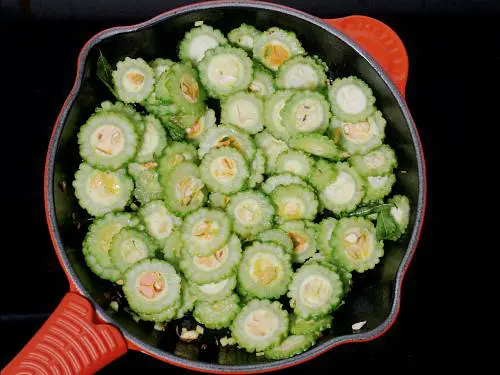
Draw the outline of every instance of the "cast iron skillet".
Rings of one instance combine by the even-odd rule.
[[[141,351],[163,361],[188,369],[216,373],[257,373],[286,368],[311,359],[332,348],[345,343],[368,341],[380,336],[393,324],[399,310],[403,277],[415,251],[424,216],[426,190],[424,157],[417,130],[404,100],[404,91],[408,69],[408,59],[403,45],[395,33],[383,23],[367,17],[357,16],[328,20],[322,20],[299,11],[270,3],[243,1],[218,1],[191,5],[169,11],[141,24],[105,30],[89,40],[79,54],[75,84],[61,110],[54,127],[47,155],[45,173],[45,202],[47,221],[56,253],[69,281],[70,291],[37,334],[4,370],[4,374],[91,374],[131,349]],[[387,142],[396,149],[399,161],[396,191],[405,194],[410,198],[412,211],[408,234],[396,243],[386,242],[386,254],[375,270],[354,277],[354,286],[345,304],[335,315],[334,327],[312,349],[287,360],[268,361],[249,355],[228,352],[223,363],[218,353],[220,347],[211,342],[204,349],[179,346],[174,326],[161,334],[153,330],[151,324],[137,323],[125,312],[116,313],[109,309],[109,300],[116,292],[109,283],[92,274],[85,264],[81,251],[81,243],[88,224],[88,217],[76,202],[71,182],[79,163],[76,135],[79,127],[103,100],[113,99],[94,74],[99,50],[113,63],[127,56],[140,56],[147,60],[157,57],[176,58],[176,44],[198,19],[226,32],[245,21],[263,30],[273,25],[295,32],[308,52],[321,56],[331,68],[330,76],[354,74],[362,78],[373,88],[378,104],[388,121]],[[355,322],[367,320],[362,330],[353,333],[351,326]],[[174,354],[180,351],[193,353],[188,359]],[[214,340],[208,331],[204,340]]]

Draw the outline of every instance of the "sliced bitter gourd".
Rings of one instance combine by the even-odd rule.
[[[349,159],[349,161],[359,174],[364,177],[369,176],[382,175],[390,173],[397,167],[397,161],[396,156],[392,148],[385,144],[364,155],[355,155]]]
[[[337,78],[328,89],[328,95],[333,114],[340,119],[344,121],[355,122],[363,120],[372,114],[375,110],[374,104],[375,100],[371,88],[362,80],[353,76],[345,78]]]
[[[207,131],[207,130],[216,126],[216,121],[215,110],[208,108],[204,114],[198,118],[198,119],[192,127],[186,129],[185,139],[193,142],[198,145],[202,137]]]
[[[314,335],[306,334],[300,335],[291,335],[287,337],[278,345],[266,350],[264,353],[265,358],[277,360],[282,359],[288,358],[301,353],[305,351],[314,345],[316,341],[316,337]]]
[[[266,300],[262,300],[254,299],[244,306],[234,320],[231,329],[232,337],[235,339],[239,346],[245,349],[249,352],[262,351],[274,346],[283,340],[287,336],[289,321],[287,311],[283,309],[281,304],[277,301],[273,302]]]
[[[165,149],[162,157],[159,162],[159,168],[160,174],[165,175],[173,168],[179,164],[186,161],[197,163],[199,162],[197,155],[196,148],[191,144],[186,143],[182,142],[171,142]]]
[[[391,173],[391,174],[379,176],[369,176],[365,178],[365,187],[366,193],[363,199],[363,202],[370,202],[379,201],[390,193],[394,184],[396,181],[395,175]]]
[[[263,128],[263,104],[262,99],[255,94],[247,92],[239,92],[225,98],[221,103],[221,123],[232,125],[236,126],[250,134],[254,134],[260,132]]]
[[[193,315],[196,320],[210,329],[219,329],[229,327],[240,310],[238,294],[232,293],[228,298],[214,302],[209,302],[201,301],[196,303]]]
[[[239,239],[236,235],[232,235],[226,244],[218,250],[213,255],[205,256],[198,256],[191,254],[188,247],[183,253],[180,267],[187,279],[198,284],[214,283],[226,278],[233,274],[241,258],[241,243]]]
[[[142,134],[144,130],[143,118],[140,113],[137,112],[131,105],[122,103],[118,101],[114,103],[110,101],[103,101],[100,107],[96,108],[96,113],[105,112],[116,112],[120,113],[124,115],[135,125],[135,129],[138,133]]]
[[[308,222],[302,221],[288,221],[281,225],[280,227],[289,237],[292,240],[293,246],[291,254],[293,263],[302,263],[315,254],[317,249],[316,238],[316,231]]]
[[[382,241],[377,241],[375,227],[371,222],[365,219],[353,217],[355,218],[343,218],[339,220],[334,230],[332,239],[333,247],[333,251],[332,256],[334,261],[342,267],[349,271],[356,271],[360,273],[373,268],[379,263],[380,259],[384,254]]]
[[[323,190],[332,181],[336,179],[338,175],[338,171],[335,167],[335,164],[323,159],[321,159],[316,162],[315,167],[309,177],[309,182],[319,191]]]
[[[272,134],[276,138],[286,141],[289,139],[290,135],[289,131],[285,125],[282,120],[282,111],[288,99],[292,96],[294,92],[290,90],[278,90],[273,93],[265,102],[264,107],[264,123],[268,132]]]
[[[332,256],[333,246],[332,242],[332,238],[333,232],[337,224],[337,219],[329,217],[331,218],[326,218],[321,221],[318,226],[317,231],[317,245],[320,252],[325,258],[325,259],[330,260]]]
[[[253,160],[256,150],[254,142],[250,135],[236,127],[227,125],[223,125],[206,130],[208,131],[201,137],[198,153],[200,160],[211,148],[230,147],[234,148],[243,154],[248,162],[249,161]]]
[[[72,184],[75,190],[75,194],[81,207],[87,210],[92,216],[101,216],[109,212],[123,210],[129,202],[134,185],[132,180],[124,169],[113,171],[103,171],[93,168],[85,163],[81,163],[75,175],[75,179]]]
[[[116,69],[112,74],[114,83],[118,97],[125,103],[137,103],[141,102],[153,91],[155,80],[155,74],[152,68],[141,58],[133,59],[127,57],[122,61],[118,62]]]
[[[117,234],[113,236],[109,253],[111,259],[115,267],[122,273],[126,271],[131,266],[141,260],[147,258],[153,258],[157,249],[157,245],[154,240],[145,233],[132,228],[122,228]]]
[[[320,317],[316,317],[312,319],[305,319],[293,313],[290,316],[290,332],[295,335],[312,335],[317,336],[324,330],[331,328],[333,319],[333,315],[325,315]]]
[[[277,139],[269,133],[266,130],[255,135],[255,140],[257,145],[264,153],[266,157],[266,173],[272,173],[275,171],[276,163],[279,154],[289,149],[288,145],[284,141]]]
[[[291,266],[290,255],[286,253],[280,245],[268,242],[254,242],[245,249],[238,273],[238,290],[240,294],[251,296],[263,299],[270,299],[277,298],[287,292],[293,271]]]
[[[167,262],[156,259],[144,259],[128,269],[125,274],[125,282],[123,288],[124,293],[131,308],[135,311],[141,314],[156,314],[173,307],[178,308],[181,297],[181,279],[174,268]]]
[[[341,302],[343,291],[343,285],[338,274],[328,267],[318,264],[305,264],[294,275],[291,282],[288,294],[290,298],[290,305],[294,310],[295,314],[303,318],[308,319],[328,314],[338,307]]]
[[[145,127],[142,139],[142,143],[136,156],[136,162],[143,163],[153,161],[161,155],[167,143],[167,137],[166,132],[160,121],[152,115],[149,115],[144,118],[144,123]]]
[[[157,170],[157,162],[148,162],[143,164],[133,163],[128,164],[128,173],[134,180],[135,186],[133,195],[142,204],[147,204],[148,202],[162,198],[162,188],[159,182],[159,174]]]
[[[246,184],[249,174],[249,170],[248,165],[243,155],[238,151],[231,147],[213,148],[204,156],[200,166],[200,171],[202,179],[210,190],[219,192],[225,194],[231,194],[243,189]]]
[[[185,35],[179,46],[179,59],[186,61],[190,61],[196,65],[202,60],[208,50],[215,48],[220,45],[225,45],[227,41],[222,32],[207,25],[201,25],[190,30]]]
[[[305,54],[305,51],[294,33],[283,30],[276,27],[272,27],[267,30],[256,37],[254,41],[253,54],[254,58],[258,59],[262,64],[273,71],[277,71],[282,64],[293,56]]]
[[[206,52],[205,56],[198,66],[201,81],[211,97],[220,98],[247,89],[252,81],[253,73],[252,62],[245,51],[238,48],[226,46],[221,46]]]
[[[254,72],[253,79],[249,86],[249,91],[257,95],[262,98],[269,98],[273,94],[275,90],[274,85],[274,79],[272,73],[266,69],[256,64],[254,67]]]
[[[287,150],[279,155],[277,159],[276,166],[276,173],[289,173],[305,178],[311,173],[314,163],[312,159],[304,153],[300,151],[294,150]]]
[[[329,126],[331,116],[329,106],[327,101],[323,95],[317,92],[305,90],[299,91],[289,98],[286,103],[281,112],[282,121],[289,134],[294,135],[304,133],[323,133]]]
[[[186,113],[203,113],[205,107],[204,102],[206,95],[205,90],[198,80],[198,76],[196,70],[188,63],[185,64],[177,63],[161,75],[156,84],[155,89],[155,94],[157,99],[170,103],[175,105],[178,111],[182,111]]]
[[[192,255],[203,256],[207,256],[212,255],[225,245],[228,240],[231,233],[231,223],[228,217],[223,211],[213,209],[201,208],[196,211],[188,215],[185,219],[182,228],[182,238],[185,246]]]
[[[293,184],[298,184],[306,186],[308,185],[298,176],[287,173],[283,174],[279,174],[268,177],[262,186],[263,191],[267,194],[271,194],[277,187],[282,186],[287,186]]]
[[[190,290],[199,301],[212,302],[222,300],[226,298],[232,294],[236,286],[236,279],[235,275],[230,277],[213,283],[201,284],[190,283]]]
[[[254,26],[243,23],[239,27],[232,30],[228,34],[228,38],[230,43],[248,51],[252,51],[254,44],[255,38],[261,33]]]
[[[324,158],[334,160],[341,160],[349,156],[349,154],[339,149],[333,141],[324,135],[313,133],[307,134],[299,134],[291,138],[289,142],[290,147],[307,152],[307,153]]]
[[[209,196],[209,201],[208,203],[211,208],[216,208],[225,209],[229,203],[231,199],[231,196],[216,192],[211,192]]]
[[[410,205],[409,200],[406,196],[396,195],[387,202],[393,204],[395,207],[390,208],[390,213],[396,222],[400,230],[401,234],[405,232],[407,228],[409,223],[410,211]]]
[[[226,209],[227,213],[232,219],[234,232],[245,238],[250,238],[259,233],[272,227],[274,219],[275,210],[268,197],[260,192],[250,190],[238,193],[232,196],[231,200]]]
[[[163,201],[159,200],[155,200],[142,207],[139,211],[140,216],[145,225],[146,229],[150,236],[156,240],[159,244],[163,246],[166,240],[173,232],[179,228],[182,223],[181,219],[169,212]]]
[[[85,161],[92,166],[97,168],[115,170],[121,168],[135,156],[138,148],[139,139],[136,133],[136,125],[124,113],[112,111],[99,111],[93,115],[87,120],[86,124],[81,127],[78,136],[78,141],[80,148],[80,154]]]
[[[266,160],[264,153],[261,149],[258,149],[253,160],[251,164],[251,168],[250,175],[248,181],[248,185],[250,188],[254,188],[263,182],[265,170]]]
[[[194,164],[190,162],[183,162],[164,173],[160,169],[160,183],[163,188],[164,200],[168,208],[177,214],[183,216],[192,211],[197,209],[203,205],[207,197],[205,186],[200,177],[200,173],[198,167]]]
[[[312,57],[297,56],[288,60],[279,68],[276,79],[276,86],[282,89],[304,89],[313,90],[325,88],[328,81],[325,72],[325,66],[319,63]]]
[[[177,301],[170,307],[158,313],[150,313],[152,314],[144,313],[140,313],[139,316],[140,320],[155,322],[162,323],[168,322],[174,319],[177,313],[179,304],[180,306],[180,301]]]
[[[171,264],[178,269],[181,258],[184,251],[182,237],[180,230],[176,230],[169,236],[165,240],[162,252],[163,254],[163,258]]]
[[[181,304],[177,311],[175,319],[181,319],[189,312],[193,310],[196,301],[196,297],[192,294],[187,281],[183,278],[181,278],[182,303]]]
[[[291,184],[284,186],[280,186],[274,189],[270,195],[277,208],[277,215],[281,221],[300,220],[313,220],[316,216],[318,208],[318,201],[314,192],[310,187],[300,184]]]
[[[346,163],[337,163],[335,167],[337,171],[336,177],[325,183],[323,188],[319,189],[319,198],[325,207],[334,213],[339,214],[345,212],[350,212],[356,208],[363,198],[365,193],[363,181],[356,171]]]
[[[110,213],[101,218],[96,220],[90,225],[82,246],[84,256],[87,264],[92,271],[100,277],[112,281],[117,281],[121,273],[113,264],[109,254],[113,237],[124,228],[135,227],[138,223],[138,219],[134,216],[128,213],[120,213],[118,214]]]
[[[334,132],[338,129],[340,129],[340,135],[339,144],[343,149],[352,154],[364,154],[381,145],[384,139],[386,122],[380,111],[376,111],[374,114],[366,119],[356,123],[343,122],[334,117],[331,124],[330,132]]]
[[[263,232],[259,233],[257,240],[263,242],[271,242],[276,244],[282,246],[287,253],[292,254],[294,245],[291,239],[286,232],[278,228],[273,228],[275,229],[270,229]]]
[[[152,61],[151,60],[149,64],[152,69],[153,69],[155,73],[155,77],[158,78],[166,71],[175,64],[172,60],[163,58],[157,58]]]

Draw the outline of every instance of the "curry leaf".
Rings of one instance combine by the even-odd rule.
[[[378,215],[376,226],[376,235],[379,240],[396,240],[400,235],[400,231],[399,227],[390,212],[390,208],[382,210]]]
[[[384,204],[380,204],[372,206],[367,206],[361,207],[354,211],[349,213],[347,216],[367,216],[374,213],[378,213],[385,210],[390,210],[391,207],[394,207],[394,204],[388,204],[382,203]]]
[[[104,56],[100,50],[99,53],[99,57],[97,63],[97,71],[96,73],[98,77],[108,88],[115,97],[117,97],[117,95],[114,87],[112,74],[113,70],[110,63],[108,61]]]

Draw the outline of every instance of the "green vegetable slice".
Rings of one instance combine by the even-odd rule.
[[[232,294],[234,289],[236,286],[236,279],[235,275],[230,277],[213,283],[201,284],[189,283],[191,291],[198,300],[206,302],[212,302],[222,300],[226,298]]]
[[[181,232],[180,230],[176,230],[169,236],[168,236],[164,242],[163,252],[163,258],[178,269],[184,249],[183,244]]]
[[[317,92],[305,90],[294,93],[287,101],[281,112],[282,121],[289,134],[294,135],[304,133],[322,133],[328,128],[331,116],[328,103],[324,96]]]
[[[305,51],[296,36],[295,33],[286,31],[276,27],[272,27],[265,31],[254,39],[253,56],[258,60],[266,67],[276,72],[282,64],[293,56],[305,54]]]
[[[349,161],[359,174],[364,177],[369,176],[385,175],[392,172],[397,166],[397,161],[396,156],[392,148],[385,144],[364,155],[355,155],[350,158]]]
[[[302,180],[299,176],[293,175],[289,173],[285,173],[283,174],[279,174],[268,177],[262,186],[263,191],[268,194],[271,194],[277,187],[282,186],[287,186],[293,184],[298,184],[302,185],[307,186],[304,180]]]
[[[100,111],[91,116],[81,128],[78,134],[78,141],[80,149],[80,154],[85,161],[92,166],[97,168],[115,170],[120,168],[135,157],[138,147],[139,139],[136,133],[136,127],[134,122],[124,113],[111,111]]]
[[[231,194],[241,190],[245,187],[249,174],[249,169],[246,161],[243,155],[238,151],[231,147],[223,147],[212,149],[204,156],[200,166],[201,177],[209,189],[225,194]]]
[[[141,102],[153,91],[155,80],[155,74],[152,68],[141,58],[133,59],[126,57],[125,59],[117,63],[116,70],[112,73],[114,85],[118,96],[124,103],[137,103]]]
[[[326,315],[318,317],[311,319],[305,319],[293,313],[290,316],[290,332],[295,335],[312,335],[317,336],[323,331],[332,327],[333,315]]]
[[[312,159],[304,153],[300,151],[294,150],[287,150],[280,154],[277,159],[276,166],[276,173],[289,173],[305,178],[311,173],[314,163]]]
[[[319,264],[326,267],[330,269],[339,275],[341,281],[343,286],[343,296],[347,295],[351,289],[352,285],[352,276],[351,272],[342,267],[337,264],[333,258],[327,259],[320,253],[317,253],[303,264]]]
[[[150,67],[154,70],[154,71],[156,79],[157,79],[166,71],[171,68],[174,64],[172,60],[164,58],[157,58],[149,62]]]
[[[404,233],[408,227],[410,214],[410,205],[409,200],[406,196],[398,195],[393,196],[388,202],[393,204],[395,207],[390,208],[390,213],[396,222],[398,226],[401,233]]]
[[[375,202],[380,200],[386,196],[391,192],[393,186],[396,181],[395,175],[391,173],[391,174],[379,176],[369,176],[365,178],[365,183],[366,193],[363,199],[363,202]]]
[[[135,311],[141,314],[156,314],[170,308],[178,308],[181,297],[181,279],[174,268],[167,262],[156,259],[145,259],[136,263],[126,271],[123,289],[126,298],[131,308]]]
[[[338,274],[328,267],[317,264],[305,264],[294,275],[291,282],[288,294],[290,298],[290,305],[294,310],[295,314],[303,318],[308,319],[322,316],[330,313],[340,305],[343,292],[343,285]]]
[[[147,115],[144,119],[145,128],[143,136],[142,143],[136,156],[136,161],[143,163],[155,160],[161,155],[167,143],[167,137],[166,132],[160,121],[152,115]]]
[[[266,300],[262,300],[254,299],[244,306],[234,320],[231,327],[231,334],[239,346],[245,349],[249,352],[262,351],[274,346],[280,342],[287,336],[289,320],[287,311],[283,309],[281,304],[277,301],[273,302]]]
[[[117,234],[113,236],[109,253],[111,259],[114,265],[121,273],[125,272],[128,268],[142,259],[154,257],[157,249],[157,245],[154,240],[145,233],[132,228],[128,228],[124,227]]]
[[[186,140],[191,141],[196,144],[199,144],[203,136],[207,131],[207,130],[216,126],[216,120],[215,111],[209,108],[208,108],[204,114],[198,118],[198,119],[192,127],[186,129],[186,133],[185,136]]]
[[[164,175],[168,174],[170,170],[179,164],[188,161],[196,164],[199,162],[196,149],[193,145],[182,142],[171,142],[165,149],[162,157],[159,162],[159,168],[160,174]]]
[[[333,232],[337,224],[337,219],[329,217],[331,218],[326,218],[321,221],[318,226],[317,233],[317,245],[320,252],[327,260],[330,260],[332,257],[333,248],[332,239]]]
[[[239,297],[234,292],[230,296],[222,300],[211,302],[200,301],[196,303],[193,314],[196,320],[211,329],[219,329],[229,327],[240,310],[239,301]]]
[[[285,338],[280,344],[276,346],[266,350],[264,353],[265,358],[277,360],[282,359],[288,358],[300,353],[304,352],[315,344],[317,338],[313,335],[309,335],[305,334],[303,335],[291,335]]]
[[[252,62],[245,51],[238,48],[226,46],[221,46],[206,52],[205,56],[198,66],[201,81],[211,97],[217,98],[221,98],[239,91],[246,90],[249,86],[252,80],[253,74]]]
[[[232,219],[234,232],[245,238],[250,238],[259,233],[272,227],[275,210],[268,197],[260,192],[249,190],[235,194],[232,198],[226,209],[227,213]]]
[[[241,243],[239,239],[236,235],[232,235],[226,244],[215,252],[213,255],[203,256],[192,255],[188,248],[183,252],[180,267],[187,279],[194,283],[201,284],[214,283],[225,279],[233,274],[241,258]]]
[[[167,238],[175,231],[181,227],[182,220],[170,212],[169,211],[162,200],[155,200],[145,205],[139,210],[139,214],[146,227],[148,234],[158,242],[163,247]]]
[[[111,244],[113,237],[123,229],[137,226],[138,220],[133,215],[126,213],[109,213],[103,217],[94,221],[89,227],[82,246],[84,256],[87,264],[92,271],[100,277],[111,281],[115,281],[119,279],[121,273],[114,265],[110,257]]]
[[[238,273],[238,290],[240,294],[256,297],[256,298],[267,299],[277,298],[287,292],[291,277],[293,273],[289,254],[285,253],[284,249],[279,245],[268,242],[254,242],[245,249]]]
[[[292,262],[297,263],[302,263],[304,262],[315,254],[317,249],[316,238],[316,232],[313,226],[305,221],[288,221],[281,225],[280,227],[288,236],[291,239],[293,246],[291,254],[292,256]]]
[[[254,68],[254,72],[253,79],[249,86],[249,91],[257,95],[262,98],[269,98],[273,94],[275,90],[274,85],[274,79],[272,73],[263,67],[255,63]]]
[[[272,173],[275,171],[276,163],[279,154],[289,149],[288,145],[284,142],[276,138],[266,131],[264,131],[255,135],[255,140],[257,147],[261,149],[264,153],[266,158],[266,173]]]
[[[181,278],[182,303],[181,304],[177,311],[175,319],[182,319],[186,314],[194,309],[196,298],[191,292],[189,286],[188,282],[183,278]]]
[[[256,152],[254,159],[251,164],[251,168],[250,175],[248,181],[248,185],[250,188],[254,188],[263,182],[265,170],[266,160],[264,153],[260,148]]]
[[[361,218],[341,218],[338,222],[332,236],[333,250],[332,256],[335,262],[344,268],[349,271],[356,271],[360,273],[373,268],[379,263],[380,259],[384,254],[382,241],[377,241],[375,226],[368,220]]]
[[[277,208],[277,215],[281,221],[300,220],[313,220],[317,214],[318,206],[318,201],[313,190],[307,186],[300,184],[291,184],[289,185],[276,187],[271,193],[270,196]]]
[[[353,76],[345,78],[337,78],[328,89],[328,95],[333,114],[343,121],[354,122],[360,121],[365,119],[375,111],[374,105],[375,101],[371,88],[362,80]]]
[[[153,200],[162,199],[162,189],[159,180],[159,174],[156,168],[158,163],[154,162],[148,162],[143,164],[133,163],[128,164],[128,174],[133,178],[135,185],[134,191],[133,193],[136,199],[142,204],[146,204]]]
[[[274,92],[264,104],[264,123],[267,131],[280,140],[286,141],[290,138],[290,134],[282,119],[282,111],[287,101],[294,93],[292,90],[279,90]]]
[[[209,201],[208,203],[211,208],[216,208],[225,209],[229,203],[231,199],[231,196],[216,192],[211,192],[209,196]]]
[[[326,69],[325,65],[320,64],[313,58],[309,56],[297,56],[288,60],[283,64],[282,64],[277,73],[276,82],[277,87],[284,89],[302,89],[313,90],[325,88],[328,81],[325,73]]]
[[[231,230],[231,223],[228,217],[223,211],[213,209],[201,208],[196,211],[188,215],[185,219],[182,228],[182,238],[185,245],[193,255],[202,256],[207,256],[215,254],[219,249],[225,245],[229,238]]]
[[[234,126],[223,125],[214,128],[208,129],[201,139],[198,151],[199,158],[202,158],[211,148],[231,147],[237,150],[243,154],[248,162],[254,159],[256,148],[253,140],[248,133],[245,132]]]
[[[173,168],[163,173],[160,168],[160,182],[163,188],[164,200],[167,207],[176,214],[183,216],[192,211],[197,209],[203,205],[207,197],[205,186],[200,177],[200,173],[198,167],[194,164],[190,162],[182,162]]]
[[[178,307],[180,304],[180,300],[178,300],[170,307],[158,313],[150,313],[152,314],[144,313],[139,313],[140,320],[155,322],[161,323],[165,323],[170,321],[174,319],[177,315]]]
[[[100,107],[96,108],[96,113],[99,113],[103,112],[107,113],[111,112],[116,113],[116,112],[120,113],[124,115],[128,118],[130,122],[134,123],[136,131],[141,134],[144,132],[143,118],[130,104],[126,104],[118,101],[114,103],[110,101],[103,101]]]
[[[85,163],[81,163],[75,175],[75,179],[72,184],[75,190],[75,194],[81,207],[87,210],[92,216],[101,216],[109,212],[123,210],[128,203],[134,186],[133,182],[124,169],[113,171],[103,171],[93,168]]]
[[[294,245],[291,239],[288,235],[284,230],[277,228],[273,228],[275,229],[270,229],[263,232],[259,233],[257,240],[263,242],[271,242],[276,244],[282,246],[287,253],[292,254]]]
[[[341,160],[349,156],[350,154],[339,149],[333,141],[324,135],[313,133],[303,133],[295,136],[290,139],[289,142],[290,147],[307,152],[307,153],[324,158],[334,160]]]
[[[254,26],[243,23],[239,27],[232,30],[228,33],[228,38],[231,44],[251,52],[253,48],[255,38],[260,35],[260,31],[257,30]]]
[[[380,111],[376,111],[373,115],[359,122],[354,123],[342,122],[334,117],[332,120],[330,131],[335,133],[336,129],[340,129],[340,135],[339,144],[343,149],[352,154],[364,154],[381,145],[384,139],[386,122]]]
[[[254,134],[260,132],[263,128],[263,103],[261,98],[255,94],[246,92],[238,92],[225,98],[221,103],[221,122],[225,124],[234,125],[250,134]]]
[[[190,30],[185,35],[179,46],[179,59],[186,61],[190,61],[196,65],[202,60],[208,50],[215,48],[220,45],[225,45],[227,41],[222,32],[207,25],[201,25]]]

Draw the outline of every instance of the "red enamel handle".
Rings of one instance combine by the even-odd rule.
[[[364,16],[355,15],[342,18],[332,19],[324,19],[325,22],[339,30],[352,39],[369,53],[383,69],[398,89],[403,97],[405,97],[405,88],[408,76],[409,62],[406,50],[400,38],[390,27],[378,20]]]
[[[96,318],[94,309],[89,301],[76,293],[68,292],[57,308],[36,334],[21,351],[2,371],[1,375],[34,375],[71,374],[88,375],[93,374],[114,360],[127,352],[127,343],[118,329],[108,324],[100,324],[95,322]]]

